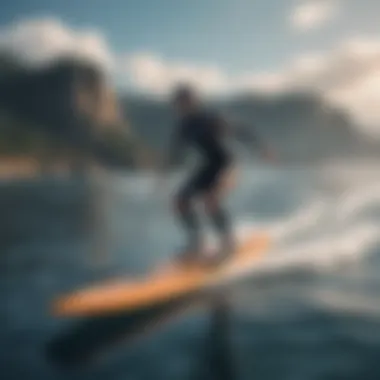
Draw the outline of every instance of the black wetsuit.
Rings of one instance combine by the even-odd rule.
[[[195,148],[201,157],[201,164],[185,183],[180,191],[180,197],[187,198],[211,190],[216,186],[221,175],[233,162],[232,154],[224,142],[226,130],[226,126],[223,120],[215,114],[203,111],[198,112],[184,117],[181,121],[172,141],[172,153],[174,157],[180,155],[186,146]]]
[[[177,196],[180,205],[179,212],[184,226],[189,234],[189,243],[190,251],[197,251],[201,245],[200,228],[196,213],[190,202],[193,197],[213,190],[217,187],[222,175],[233,164],[233,156],[225,142],[231,134],[240,140],[247,142],[257,141],[257,138],[250,129],[230,125],[222,118],[215,114],[204,111],[197,111],[183,118],[173,136],[171,143],[171,159],[176,160],[186,147],[194,147],[201,156],[202,162],[181,188]],[[209,213],[209,215],[215,228],[222,238],[223,253],[227,254],[233,251],[233,237],[229,215],[218,202]]]

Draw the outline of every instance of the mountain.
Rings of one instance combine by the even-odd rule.
[[[265,97],[257,95],[244,95],[212,103],[207,106],[255,129],[264,140],[268,140],[276,149],[285,161],[291,163],[313,163],[332,158],[361,157],[371,157],[378,154],[380,146],[362,135],[344,112],[329,106],[319,97],[315,95],[298,93],[274,97]],[[160,151],[164,150],[175,121],[173,113],[168,104],[162,101],[147,98],[128,96],[123,96],[122,101],[122,106],[129,120],[132,131],[149,144]]]
[[[116,94],[101,69],[89,63],[68,58],[58,60],[47,66],[37,69],[26,68],[22,63],[8,55],[0,55],[0,154],[12,152],[43,150],[48,152],[48,160],[60,155],[71,156],[92,156],[106,164],[133,168],[141,142],[161,152],[165,150],[171,132],[176,122],[173,112],[165,101],[136,95]],[[329,158],[377,157],[380,150],[377,142],[364,137],[345,113],[326,104],[323,99],[314,94],[291,93],[273,97],[245,94],[211,103],[207,106],[250,126],[275,147],[284,162],[301,163],[320,162]]]
[[[24,66],[18,61],[7,55],[0,55],[0,108],[1,116],[0,131],[2,135],[2,139],[9,142],[2,147],[11,145],[15,153],[26,153],[17,142],[22,139],[29,148],[28,152],[39,150],[44,150],[50,160],[57,156],[64,156],[68,158],[76,157],[82,159],[89,155],[93,155],[105,162],[113,165],[118,164],[131,166],[130,147],[127,124],[121,115],[116,94],[109,85],[102,71],[97,67],[89,63],[68,58],[55,61],[47,66],[33,69]]]

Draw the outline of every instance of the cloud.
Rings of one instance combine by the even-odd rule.
[[[362,128],[367,132],[380,136],[380,39],[366,38],[356,38],[342,44],[339,48],[320,58],[321,63],[319,69],[314,75],[310,75],[305,78],[297,78],[302,86],[302,79],[307,87],[318,90],[325,98],[328,102],[345,109]]]
[[[290,18],[291,25],[298,31],[305,31],[317,28],[322,26],[326,23],[330,21],[337,15],[338,7],[336,0],[307,0],[306,2],[302,2],[298,3],[296,7],[292,11]]]
[[[42,65],[63,55],[70,55],[97,62],[112,69],[115,76],[124,75],[134,89],[157,95],[166,95],[178,81],[189,81],[207,95],[231,94],[247,91],[257,92],[271,96],[282,93],[302,90],[318,93],[330,104],[344,109],[357,123],[365,133],[380,136],[380,37],[358,37],[347,40],[329,51],[305,54],[295,57],[292,61],[275,71],[263,72],[250,71],[232,76],[217,65],[166,60],[162,57],[151,53],[141,53],[131,54],[118,60],[110,48],[103,34],[91,29],[73,28],[53,18],[19,21],[0,31],[0,49],[12,51],[31,65]]]
[[[166,94],[177,81],[182,80],[190,82],[206,94],[230,94],[248,91],[274,96],[283,93],[299,91],[318,93],[327,103],[345,110],[358,124],[364,132],[380,136],[380,38],[361,37],[348,40],[330,51],[300,55],[277,71],[260,73],[255,71],[243,73],[236,76],[230,76],[220,68],[210,65],[203,66],[184,63],[166,61],[151,54],[140,54],[129,56],[125,68],[131,82],[137,89],[156,94]]]
[[[327,103],[346,111],[364,132],[380,137],[380,38],[362,38],[350,39],[334,49],[323,53],[308,54],[299,56],[279,71],[272,73],[255,74],[251,76],[251,83],[248,79],[244,85],[254,91],[264,91],[271,94],[277,94],[284,92],[303,91],[317,93],[325,99]]]
[[[57,58],[68,55],[82,59],[93,61],[105,67],[111,67],[113,60],[112,55],[109,50],[107,42],[105,38],[100,32],[90,29],[74,29],[64,24],[60,21],[54,18],[40,18],[42,19],[21,20],[14,23],[7,27],[0,30],[0,50],[9,51],[21,58],[30,65],[43,65]]]
[[[222,92],[225,88],[227,79],[222,70],[216,66],[166,61],[159,57],[148,53],[139,53],[126,58],[124,69],[128,74],[132,85],[146,91],[159,95],[164,95],[168,93],[177,82],[187,82],[191,83],[204,93],[214,94]]]

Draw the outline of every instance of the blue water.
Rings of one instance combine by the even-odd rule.
[[[292,168],[242,167],[238,188],[229,196],[228,205],[233,214],[237,234],[263,229],[272,235],[273,246],[266,256],[234,274],[230,286],[206,297],[197,297],[134,317],[122,316],[102,322],[52,319],[48,311],[49,302],[58,294],[110,277],[143,274],[168,259],[184,238],[170,211],[170,194],[181,178],[181,174],[173,176],[166,191],[158,192],[149,174],[108,173],[97,179],[90,189],[79,180],[45,179],[0,184],[1,219],[0,296],[0,372],[5,379],[214,379],[380,379],[380,323],[379,279],[380,209],[380,179],[375,165],[359,164],[342,166],[338,164],[317,168]],[[78,328],[78,324],[86,327],[71,337],[64,350],[61,338]]]

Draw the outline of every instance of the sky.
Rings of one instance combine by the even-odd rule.
[[[119,89],[144,92],[156,95],[166,95],[177,81],[189,81],[206,94],[234,93],[241,91],[258,91],[270,96],[277,93],[297,89],[305,89],[318,92],[329,102],[346,110],[366,133],[380,135],[380,24],[378,20],[380,5],[378,0],[83,0],[13,0],[1,5],[0,24],[0,49],[11,51],[31,65],[43,65],[66,53],[101,63]]]

